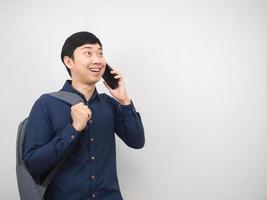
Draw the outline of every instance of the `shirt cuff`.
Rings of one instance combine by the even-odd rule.
[[[79,133],[73,126],[71,123],[68,123],[63,130],[61,134],[62,137],[64,141],[68,144],[70,144],[77,139],[80,134]]]
[[[136,116],[137,111],[136,113],[136,111],[133,103],[131,99],[131,103],[128,105],[126,105],[118,104],[118,108],[117,108],[120,114],[121,112],[122,114],[127,116],[127,115],[131,114],[130,115],[132,114]]]

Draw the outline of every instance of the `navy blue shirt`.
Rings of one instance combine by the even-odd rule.
[[[93,199],[104,200],[122,200],[117,176],[116,163],[115,133],[130,147],[137,149],[142,148],[145,142],[144,131],[140,115],[134,108],[133,102],[129,105],[121,105],[113,98],[104,93],[100,94],[95,90],[89,101],[85,99],[84,95],[71,86],[71,80],[67,80],[61,91],[66,91],[75,93],[81,96],[92,112],[92,116],[85,129],[81,132],[77,132],[72,125],[72,119],[69,105],[57,99],[46,94],[39,97],[34,104],[31,110],[26,128],[24,158],[27,167],[34,178],[38,181],[42,179],[55,165],[59,160],[63,158],[69,148],[76,145],[62,167],[52,180],[44,197],[49,200],[89,200]]]

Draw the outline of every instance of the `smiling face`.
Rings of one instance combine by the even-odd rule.
[[[66,65],[71,71],[71,75],[72,79],[74,79],[82,83],[91,85],[94,84],[100,80],[103,74],[105,69],[106,61],[103,55],[103,51],[101,47],[98,43],[94,44],[86,44],[76,48],[73,53],[73,59],[67,56],[64,57],[64,62]]]

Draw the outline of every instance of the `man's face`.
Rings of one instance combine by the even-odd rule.
[[[100,45],[98,44],[85,44],[75,49],[73,53],[73,58],[70,62],[71,68],[72,79],[75,79],[86,84],[94,84],[100,80],[104,72],[106,63],[105,59],[103,55],[103,51]]]

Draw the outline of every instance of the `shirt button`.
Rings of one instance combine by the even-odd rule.
[[[91,123],[92,123],[92,120],[88,121]]]
[[[96,196],[96,194],[92,194],[92,197],[95,198]]]
[[[91,179],[95,179],[96,177],[95,176],[91,176]]]
[[[94,138],[90,138],[90,141],[93,142],[94,140]]]
[[[93,156],[90,158],[93,160],[95,160],[95,157]]]
[[[76,137],[73,135],[71,135],[71,138],[74,139]]]

